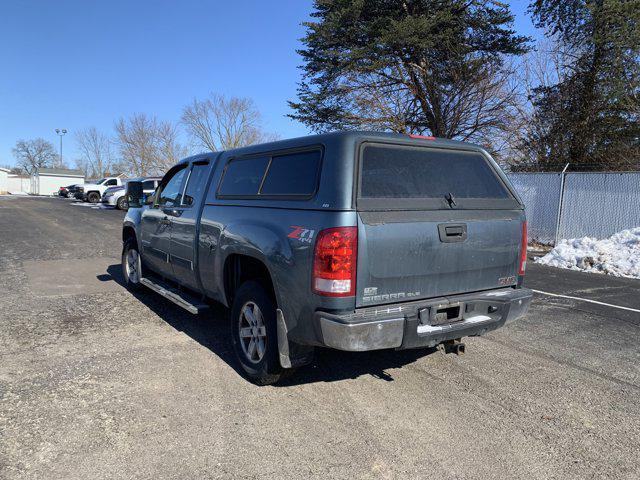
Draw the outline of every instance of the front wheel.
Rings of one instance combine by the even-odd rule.
[[[123,196],[119,198],[116,203],[116,208],[122,210],[127,210],[128,208],[128,204],[127,200],[125,196]]]
[[[93,204],[95,204],[99,202],[101,197],[100,198],[100,194],[97,192],[91,192],[87,194],[87,201]]]
[[[259,385],[266,385],[276,383],[282,376],[283,370],[279,362],[276,320],[276,307],[273,301],[259,282],[249,281],[241,285],[236,294],[233,303],[230,316],[231,330],[231,338],[234,351],[247,377],[253,382]]]
[[[142,270],[141,269],[142,262],[135,239],[130,238],[124,243],[121,262],[123,277],[127,288],[132,291],[139,291],[142,286],[140,282]]]

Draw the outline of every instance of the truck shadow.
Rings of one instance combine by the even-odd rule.
[[[321,348],[317,348],[313,363],[297,369],[274,387],[285,387],[318,382],[331,382],[357,378],[365,375],[389,382],[395,380],[389,370],[403,367],[435,352],[436,348],[397,351],[393,350],[384,350],[368,352],[346,352]],[[193,315],[151,291],[131,293],[137,300],[142,302],[164,321],[176,330],[185,334],[209,350],[234,369],[242,377],[242,371],[229,342],[228,310],[221,305],[214,305],[208,313]],[[119,263],[107,267],[107,273],[97,276],[102,281],[114,281],[125,287]]]

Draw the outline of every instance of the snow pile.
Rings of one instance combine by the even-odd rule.
[[[557,267],[596,273],[603,273],[616,276],[640,278],[640,227],[621,231],[606,239],[600,240],[589,237],[585,237],[577,239],[562,240],[556,247],[543,257],[536,259],[536,263]]]

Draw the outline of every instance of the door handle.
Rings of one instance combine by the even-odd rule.
[[[460,242],[464,242],[467,238],[467,224],[439,224],[438,228],[440,240],[445,243]]]
[[[458,236],[462,236],[463,232],[463,230],[462,226],[454,226],[450,227],[446,226],[445,228],[445,232],[447,237]]]

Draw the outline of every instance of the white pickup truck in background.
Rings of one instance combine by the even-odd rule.
[[[106,177],[95,183],[86,183],[78,186],[77,198],[79,197],[83,200],[92,203],[96,203],[100,202],[103,195],[107,188],[115,186],[123,186],[125,181],[125,180],[119,177]]]

